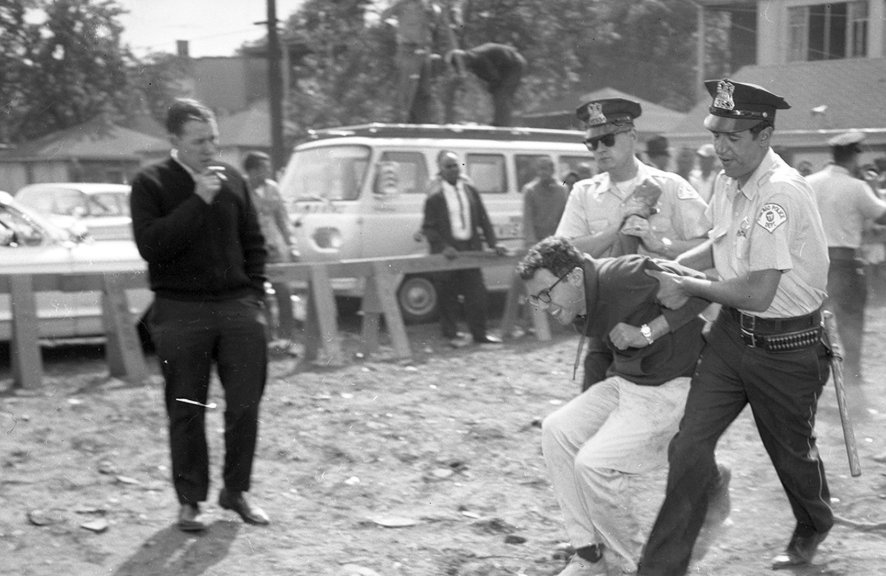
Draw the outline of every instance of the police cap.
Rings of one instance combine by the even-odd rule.
[[[624,126],[633,126],[633,120],[641,115],[641,105],[637,102],[621,98],[612,98],[592,101],[583,104],[576,109],[576,116],[584,125],[587,130],[586,138],[594,138],[608,134],[623,131]]]
[[[865,138],[865,134],[859,130],[852,130],[833,137],[826,141],[828,145],[835,148],[842,147],[851,148],[857,152],[861,152],[860,144]]]
[[[704,127],[713,132],[733,133],[747,130],[764,121],[774,122],[776,110],[791,108],[784,99],[757,85],[733,81],[729,79],[709,80],[704,83],[713,100],[709,110],[709,114],[704,121]]]

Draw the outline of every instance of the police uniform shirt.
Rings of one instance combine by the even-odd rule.
[[[710,221],[705,212],[707,206],[692,186],[679,176],[638,162],[638,173],[633,182],[639,183],[650,177],[662,190],[657,207],[659,211],[648,219],[652,229],[657,236],[671,239],[688,240],[704,237],[710,228]],[[563,216],[557,228],[556,235],[571,239],[588,235],[594,235],[613,225],[620,224],[620,209],[633,192],[633,187],[626,190],[623,182],[617,185],[611,181],[607,171],[590,178],[577,182],[570,193]],[[610,248],[600,256],[608,256],[611,252]],[[648,254],[641,246],[640,253]]]
[[[828,246],[858,249],[862,243],[862,235],[866,220],[874,219],[886,212],[886,202],[878,198],[867,183],[852,176],[846,168],[836,165],[830,165],[806,179],[814,191],[822,221]]]
[[[812,190],[803,177],[770,149],[742,189],[737,181],[724,175],[718,179],[709,210],[714,226],[710,233],[713,243],[714,265],[721,279],[727,280],[745,275],[750,272],[774,269],[783,271],[773,302],[765,312],[752,314],[766,318],[781,318],[801,316],[817,310],[825,298],[829,262],[824,232]]]

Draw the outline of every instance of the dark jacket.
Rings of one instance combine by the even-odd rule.
[[[607,376],[620,376],[638,385],[659,385],[678,377],[692,377],[703,346],[702,328],[705,323],[698,314],[711,303],[698,298],[691,298],[681,309],[671,310],[661,305],[657,299],[659,284],[657,279],[646,274],[646,270],[664,271],[701,278],[703,274],[670,262],[654,260],[646,256],[633,254],[614,258],[593,258],[586,256],[583,266],[585,279],[585,294],[588,318],[586,335],[601,339],[613,353],[613,361],[607,372]],[[617,349],[609,338],[609,333],[620,321],[636,327],[648,323],[663,314],[668,321],[671,331],[655,340],[653,344],[642,348]],[[585,317],[575,320],[581,331],[585,325]]]
[[[449,245],[461,251],[469,250],[478,251],[483,249],[483,240],[491,248],[496,248],[497,240],[492,225],[478,192],[468,183],[464,183],[465,192],[470,204],[471,226],[472,233],[469,241],[459,241],[452,237],[449,212],[442,189],[442,182],[439,177],[432,182],[432,186],[425,203],[422,230],[430,245],[431,254],[441,252]]]
[[[220,300],[264,293],[264,269],[266,252],[256,213],[251,203],[245,182],[236,168],[220,162],[226,178],[211,204],[207,204],[194,193],[195,184],[189,173],[174,159],[170,158],[142,170],[133,181],[130,202],[134,237],[141,256],[147,261],[151,289],[159,296],[180,300]]]

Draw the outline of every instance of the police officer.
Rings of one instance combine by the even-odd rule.
[[[718,438],[749,403],[760,435],[785,491],[797,523],[785,551],[774,558],[771,567],[777,569],[808,564],[833,524],[828,486],[813,431],[817,400],[829,375],[828,352],[821,339],[821,307],[825,296],[828,260],[826,239],[812,190],[801,176],[770,149],[776,110],[790,108],[784,99],[759,86],[724,79],[705,82],[713,100],[703,124],[710,132],[725,173],[717,181],[710,209],[714,226],[708,241],[677,260],[700,271],[715,265],[720,280],[700,280],[653,272],[660,281],[659,299],[668,307],[677,308],[694,295],[724,305],[711,330],[693,380],[680,430],[669,446],[669,473],[665,498],[646,545],[638,575],[684,575],[709,508],[725,508],[718,518],[728,517],[728,483],[724,481],[725,469],[716,467],[714,455]]]
[[[596,176],[575,183],[555,234],[568,239],[581,251],[595,257],[606,257],[623,253],[628,239],[634,240],[634,252],[671,259],[702,242],[710,226],[705,213],[706,205],[688,182],[679,176],[642,163],[636,158],[635,149],[639,141],[633,121],[643,113],[639,102],[619,98],[591,101],[579,106],[576,112],[577,117],[586,127],[585,143],[594,156],[599,172]],[[612,357],[598,339],[589,339],[582,390],[604,379]]]
[[[845,374],[848,384],[862,385],[861,356],[865,304],[868,296],[864,273],[864,262],[859,251],[865,226],[872,221],[876,224],[886,224],[886,203],[878,197],[866,182],[854,176],[858,170],[862,143],[866,135],[859,131],[851,131],[827,140],[832,150],[833,163],[806,178],[815,193],[827,240],[831,265],[828,276],[828,296],[827,307],[835,313],[839,334],[843,345]],[[863,390],[856,388],[850,396],[860,399]]]

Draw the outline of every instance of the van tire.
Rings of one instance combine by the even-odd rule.
[[[409,324],[419,324],[429,322],[436,319],[439,313],[439,299],[435,284],[430,276],[420,275],[407,275],[401,283],[397,292],[397,298],[404,323]]]

